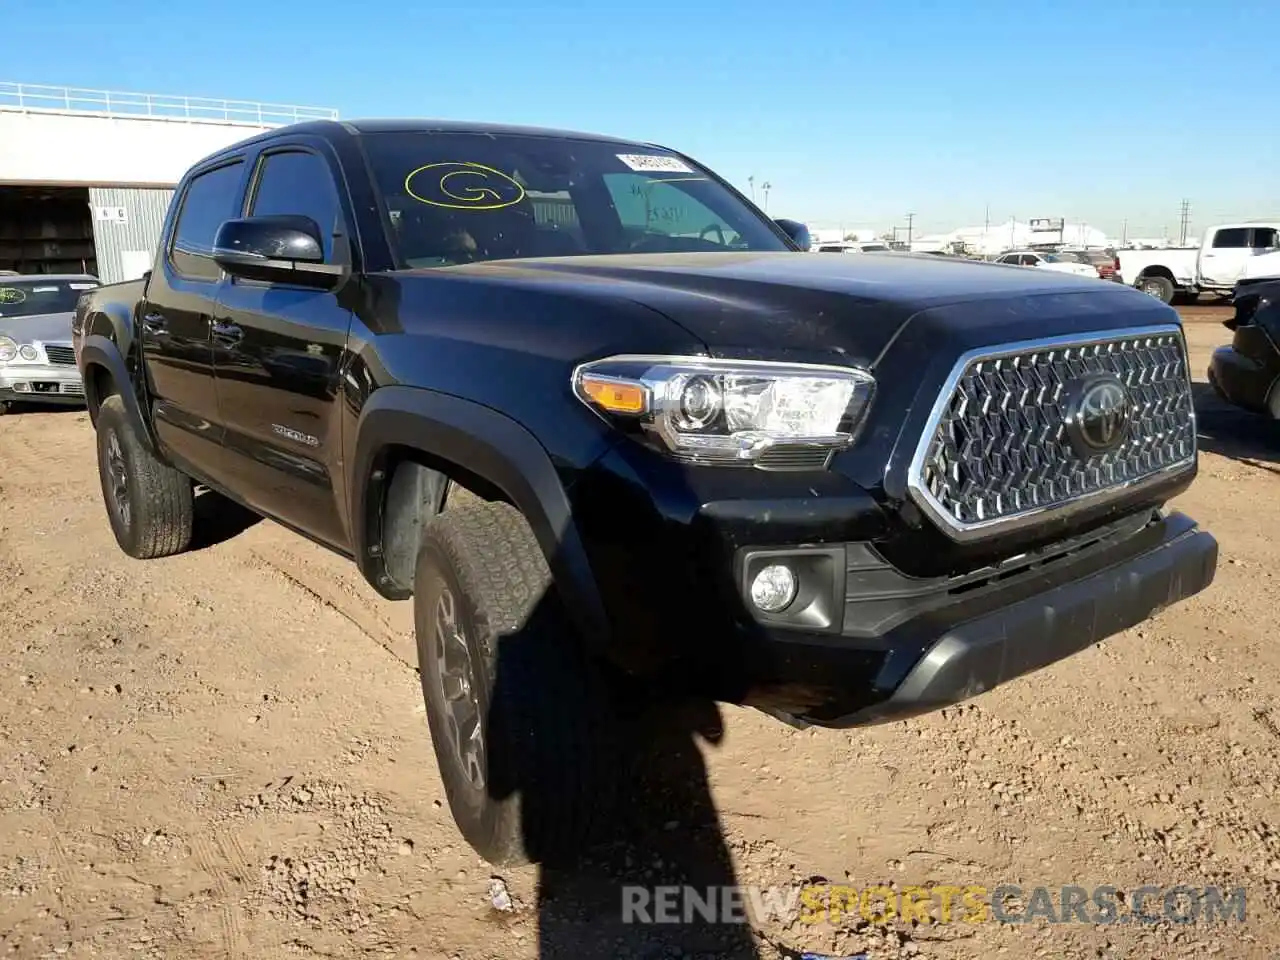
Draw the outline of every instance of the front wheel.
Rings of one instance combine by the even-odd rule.
[[[571,860],[587,840],[594,822],[608,810],[617,782],[616,714],[601,671],[585,652],[556,592],[541,548],[524,517],[510,505],[467,498],[427,525],[417,563],[414,595],[416,640],[428,725],[451,812],[462,835],[481,857],[495,865]]]
[[[1137,286],[1139,290],[1152,296],[1167,304],[1172,301],[1175,291],[1174,283],[1166,277],[1158,276],[1148,276],[1140,279]]]

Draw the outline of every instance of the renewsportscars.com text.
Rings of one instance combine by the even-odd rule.
[[[1144,886],[1128,890],[1110,886],[1082,886],[958,885],[908,886],[895,889],[882,886],[860,887],[824,884],[784,887],[719,886],[715,887],[663,886],[654,887],[626,886],[622,888],[622,918],[625,923],[657,924],[758,922],[767,921],[839,924],[853,919],[882,924],[895,921],[929,923],[1025,923],[1039,921],[1062,924],[1245,922],[1247,897],[1243,888],[1175,886]]]

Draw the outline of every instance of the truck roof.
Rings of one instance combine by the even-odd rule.
[[[534,136],[602,142],[637,148],[659,148],[656,144],[599,134],[577,131],[531,126],[418,118],[371,118],[361,119],[307,121],[275,128],[239,141],[205,157],[192,167],[201,166],[210,161],[241,150],[258,143],[264,143],[287,135],[306,134],[327,138],[337,135],[358,136],[383,133],[435,133],[474,134],[496,136]]]

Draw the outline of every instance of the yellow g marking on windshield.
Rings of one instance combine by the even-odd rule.
[[[0,304],[19,304],[26,300],[26,293],[20,288],[8,287],[6,288],[0,288]]]
[[[411,197],[426,205],[461,210],[497,210],[520,203],[526,195],[523,187],[511,177],[491,167],[472,162],[443,162],[425,165],[410,172],[405,178],[405,191]]]

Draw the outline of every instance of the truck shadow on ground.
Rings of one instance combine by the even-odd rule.
[[[1208,383],[1194,382],[1193,387],[1193,398],[1197,416],[1198,445],[1201,452],[1209,452],[1280,475],[1280,424],[1264,416],[1235,407],[1222,400]]]
[[[700,746],[716,747],[725,735],[720,709],[712,699],[673,693],[657,698],[634,696],[617,683],[601,683],[602,697],[593,696],[592,682],[574,672],[546,673],[545,661],[559,661],[568,639],[539,620],[558,604],[544,595],[522,628],[503,636],[498,646],[487,727],[516,731],[507,748],[494,744],[487,750],[488,794],[498,801],[519,794],[524,851],[537,866],[538,957],[579,960],[676,957],[739,960],[776,956],[771,941],[759,941],[741,905],[730,914],[687,911],[679,899],[670,905],[679,922],[671,922],[655,888],[692,888],[705,898],[737,886],[733,861],[712,796]],[[594,812],[594,833],[585,847],[565,848],[565,839],[548,826],[567,805]],[[582,756],[610,757],[611,763],[577,763]],[[609,782],[618,783],[617,802],[609,803]],[[611,771],[600,779],[594,775],[597,766]],[[530,697],[531,683],[544,692]],[[542,702],[530,710],[531,698]]]
[[[623,800],[586,855],[573,866],[545,863],[541,866],[538,895],[540,957],[697,957],[751,960],[761,957],[749,923],[727,920],[713,921],[694,915],[685,921],[681,899],[669,904],[681,922],[653,923],[663,913],[658,888],[689,887],[703,894],[716,894],[737,884],[732,858],[712,796],[698,742],[716,746],[724,735],[719,707],[709,700],[657,706],[631,724],[624,746],[627,772],[623,781]]]
[[[194,505],[194,531],[189,550],[195,551],[212,547],[227,541],[243,533],[261,521],[262,517],[213,491],[203,488],[197,488]]]

